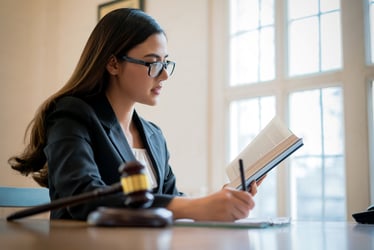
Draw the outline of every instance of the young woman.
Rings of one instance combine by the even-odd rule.
[[[99,21],[89,38],[74,72],[69,80],[60,90],[45,101],[41,106],[27,129],[30,133],[30,139],[23,153],[8,159],[12,168],[26,175],[31,174],[38,183],[49,188],[51,200],[72,196],[110,185],[119,181],[120,177],[118,168],[122,163],[137,160],[145,165],[152,184],[154,199],[152,207],[164,207],[172,211],[174,218],[189,218],[197,220],[206,220],[229,221],[246,217],[254,206],[253,196],[257,190],[257,183],[251,184],[251,193],[227,188],[202,198],[187,198],[176,188],[176,179],[169,164],[169,155],[165,140],[160,129],[154,124],[145,120],[137,114],[134,108],[135,103],[156,105],[164,83],[173,72],[176,63],[168,60],[167,41],[165,33],[155,20],[140,10],[134,9],[118,9],[108,14]],[[69,208],[58,209],[51,212],[51,219],[72,219],[85,220],[88,214],[99,206],[124,207],[124,195],[117,194]]]

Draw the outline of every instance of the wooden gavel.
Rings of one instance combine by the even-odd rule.
[[[94,190],[90,192],[70,197],[62,198],[51,202],[16,212],[8,216],[7,219],[9,221],[56,209],[79,204],[100,197],[116,193],[122,191],[126,197],[125,201],[125,205],[132,208],[148,208],[152,203],[154,199],[148,177],[145,172],[145,169],[143,165],[136,161],[134,162],[124,163],[119,167],[119,171],[121,174],[121,181],[110,186]]]

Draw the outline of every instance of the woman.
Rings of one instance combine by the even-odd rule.
[[[67,197],[94,190],[118,182],[120,178],[118,168],[122,163],[137,160],[145,165],[153,186],[154,201],[151,207],[165,207],[173,212],[174,219],[187,218],[201,220],[230,221],[246,217],[254,206],[252,195],[256,194],[257,187],[256,183],[252,184],[251,193],[226,188],[205,197],[197,198],[184,197],[177,189],[173,172],[168,163],[169,155],[163,135],[156,125],[145,120],[136,113],[134,106],[137,102],[148,105],[156,105],[164,82],[173,72],[175,64],[168,60],[167,42],[166,35],[157,22],[142,11],[135,9],[118,9],[106,15],[96,26],[89,38],[76,68],[68,82],[57,92],[42,104],[28,128],[30,132],[30,141],[22,154],[8,159],[12,168],[26,175],[31,174],[38,183],[49,188],[51,200]],[[81,205],[52,211],[51,219],[74,219],[85,220],[88,214],[99,206],[125,207],[123,194],[116,194]]]

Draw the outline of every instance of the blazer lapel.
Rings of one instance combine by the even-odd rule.
[[[118,152],[125,163],[126,162],[134,161],[136,160],[134,155],[127,141],[126,137],[125,137],[121,128],[118,123],[111,127],[108,134],[108,135],[111,141],[116,148]]]
[[[153,131],[148,129],[146,129],[146,127],[143,123],[143,122],[138,115],[136,111],[135,110],[133,119],[137,127],[141,131],[140,133],[142,137],[143,141],[145,145],[144,145],[149,154],[149,156],[152,162],[154,169],[155,170],[157,174],[156,178],[157,178],[158,183],[160,183],[160,176],[164,175],[160,172],[163,166],[162,161],[159,156],[159,152],[161,152],[159,148],[159,144],[155,141],[155,135]]]
[[[109,102],[104,94],[103,94],[96,98],[91,104],[95,110],[99,119],[103,125],[106,129],[108,137],[119,154],[124,162],[128,162],[136,160],[134,155],[120,126],[118,122],[114,112]]]

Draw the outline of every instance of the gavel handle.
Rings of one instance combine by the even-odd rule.
[[[94,190],[91,192],[85,193],[75,196],[63,198],[44,204],[33,207],[16,212],[8,216],[7,219],[9,221],[29,216],[48,211],[77,204],[91,200],[91,199],[112,194],[119,192],[123,190],[121,183],[116,183],[111,186]]]

